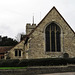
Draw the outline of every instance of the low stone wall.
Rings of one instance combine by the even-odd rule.
[[[54,73],[67,72],[75,72],[75,66],[59,66],[61,67],[57,66],[56,67],[54,66],[50,67],[52,66],[46,66],[44,67],[28,67],[27,69],[23,69],[11,70],[0,70],[0,75],[32,75],[43,74]]]
[[[32,74],[36,74],[34,73],[38,74],[42,74],[53,73],[58,73],[62,72],[60,73],[65,72],[75,72],[75,66],[59,66],[61,67],[57,66],[47,66],[43,67],[32,67],[27,69],[27,73],[28,72]]]
[[[0,70],[0,75],[25,75],[26,69],[18,69],[16,70]]]

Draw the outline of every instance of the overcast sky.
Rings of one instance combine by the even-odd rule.
[[[75,31],[75,0],[0,0],[0,35],[4,36],[8,36],[9,37],[14,38],[16,37],[18,33],[22,33],[23,32],[25,33],[26,28],[25,30],[26,23],[32,23],[32,18],[34,13],[35,23],[38,24],[43,17],[50,11],[53,6],[55,6],[60,13],[65,19],[74,31]]]

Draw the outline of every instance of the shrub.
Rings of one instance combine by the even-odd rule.
[[[64,53],[63,56],[65,58],[69,58],[69,54],[68,53]]]
[[[66,59],[60,58],[48,58],[44,59],[24,59],[19,62],[18,65],[19,67],[23,66],[21,67],[26,66],[51,66],[55,65],[53,66],[62,65],[67,65],[67,63]]]
[[[5,60],[1,60],[0,65],[0,67],[16,67],[19,62],[19,60],[17,59],[9,59]]]
[[[4,60],[0,60],[0,67],[19,67],[32,66],[55,66],[64,65],[71,64],[75,64],[75,58],[43,58],[41,59],[21,59],[23,60],[15,59],[10,59]]]

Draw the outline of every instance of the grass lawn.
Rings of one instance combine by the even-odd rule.
[[[26,69],[26,67],[0,67],[0,69]]]

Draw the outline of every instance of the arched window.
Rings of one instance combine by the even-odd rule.
[[[53,23],[49,24],[46,28],[45,31],[46,45],[46,52],[60,52],[61,50],[61,43],[59,42],[61,42],[60,38],[62,38],[60,36],[61,32],[60,28],[57,24]]]

